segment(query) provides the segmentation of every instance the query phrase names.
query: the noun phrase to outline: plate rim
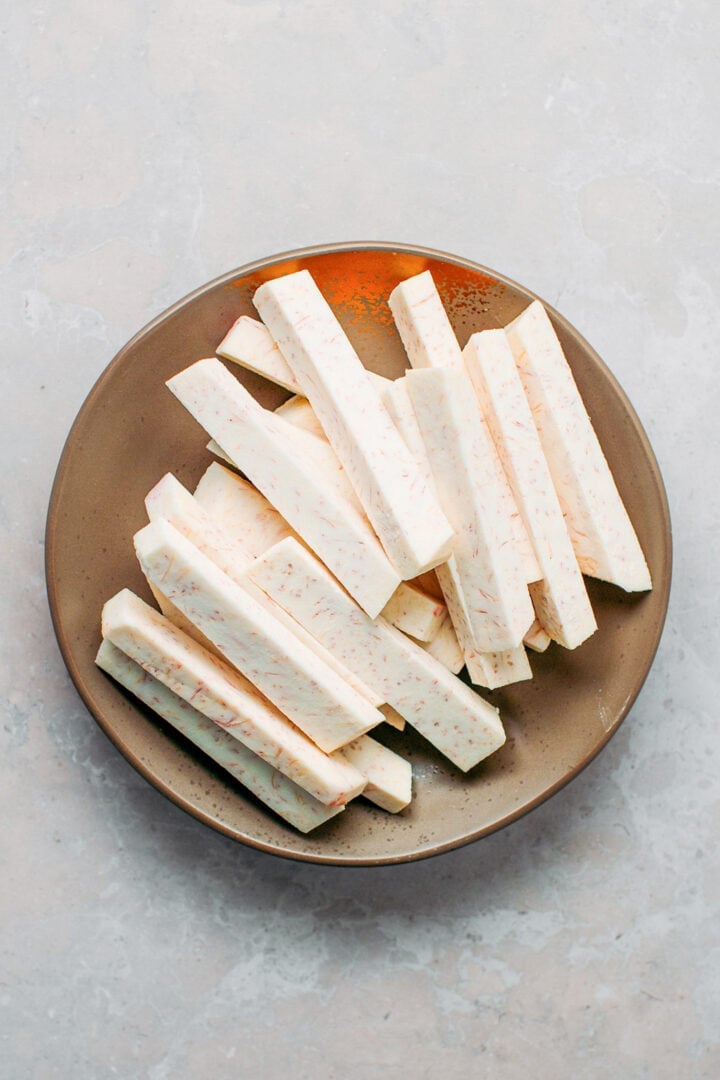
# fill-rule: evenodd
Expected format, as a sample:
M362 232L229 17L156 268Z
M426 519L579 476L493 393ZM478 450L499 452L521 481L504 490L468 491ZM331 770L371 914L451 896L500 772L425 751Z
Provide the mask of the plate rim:
M134 334L111 359L94 382L76 414L63 445L50 492L44 535L44 563L46 588L51 620L61 656L77 692L99 727L128 762L151 785L174 804L205 825L239 843L268 854L298 862L350 867L394 865L424 860L467 845L500 831L544 803L579 775L599 755L623 723L634 704L652 668L666 622L673 571L673 546L672 525L666 489L655 453L635 409L612 371L586 339L564 316L531 289L481 263L437 249L412 244L383 241L344 241L293 249L251 261L202 284L159 313ZM654 481L663 527L663 549L667 558L667 574L655 588L661 589L661 610L647 667L633 685L614 722L586 755L545 790L493 822L465 834L409 852L375 856L325 855L321 852L302 852L270 843L224 824L190 799L179 795L174 788L151 770L112 728L95 702L80 671L62 623L54 563L54 559L63 488L67 474L74 432L115 370L137 343L183 308L206 293L252 273L292 259L299 260L327 254L360 251L386 251L426 258L461 266L539 301L570 336L576 339L605 376L625 408L627 416L643 448Z

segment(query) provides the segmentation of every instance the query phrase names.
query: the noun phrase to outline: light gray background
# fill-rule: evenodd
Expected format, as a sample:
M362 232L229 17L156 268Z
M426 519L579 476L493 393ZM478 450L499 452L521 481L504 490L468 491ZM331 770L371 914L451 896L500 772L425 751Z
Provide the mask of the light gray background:
M2 3L2 289L2 617L0 1074L6 1078L314 1078L639 1078L675 1080L720 1076L720 1005L718 909L718 408L718 14L711 0L588 0L457 2L101 1L16 4ZM61 662L47 615L42 562L44 517L55 466L71 422L94 380L125 340L161 309L213 276L263 255L308 243L381 238L433 246L485 263L526 284L560 309L596 347L630 394L653 443L665 477L674 519L676 562L669 621L654 669L629 719L601 757L569 788L514 826L465 850L407 867L353 871L290 864L241 848L186 817L133 772L82 707Z

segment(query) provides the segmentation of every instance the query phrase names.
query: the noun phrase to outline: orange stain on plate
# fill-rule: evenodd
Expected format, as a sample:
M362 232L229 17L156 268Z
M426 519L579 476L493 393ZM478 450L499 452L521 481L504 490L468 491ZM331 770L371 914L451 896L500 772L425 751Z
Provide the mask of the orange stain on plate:
M383 248L358 248L289 257L238 278L230 284L237 298L234 318L243 313L258 318L251 300L257 288L265 282L307 268L367 367L391 378L396 378L407 369L407 358L396 330L388 302L391 291L403 280L429 270L462 346L472 332L499 323L489 314L493 299L499 298L505 290L505 284L478 270L426 254Z
M307 268L331 306L342 313L342 321L353 324L357 332L369 332L369 327L389 327L394 324L387 301L391 292L401 281L427 270L431 272L444 303L451 310L477 306L478 300L486 294L504 291L504 285L496 279L470 268L424 255L386 249L368 248L333 252L283 260L236 280L233 285L251 301L254 291L266 281Z

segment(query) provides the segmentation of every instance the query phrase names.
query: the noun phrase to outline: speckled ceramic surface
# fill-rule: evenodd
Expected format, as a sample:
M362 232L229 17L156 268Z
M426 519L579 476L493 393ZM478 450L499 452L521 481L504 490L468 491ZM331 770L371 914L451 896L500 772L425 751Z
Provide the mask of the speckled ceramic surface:
M385 741L411 758L416 779L413 805L396 817L361 803L305 838L280 822L157 718L129 697L94 666L102 602L124 585L148 595L133 555L132 534L145 522L143 496L168 469L189 487L195 484L210 461L205 434L165 388L164 380L194 361L210 354L239 314L255 314L250 297L261 281L305 266L312 272L368 367L387 375L398 376L406 364L386 301L398 280L430 268L462 345L473 331L508 323L534 295L497 274L462 259L417 248L372 244L309 249L257 262L208 284L163 314L128 343L97 382L73 426L60 463L49 512L46 550L48 587L55 628L67 666L83 698L107 734L144 776L182 807L224 833L267 851L313 861L368 864L411 860L446 850L495 830L541 802L581 770L608 741L633 703L652 661L667 609L671 558L670 523L662 481L650 445L625 395L593 350L563 318L550 312L646 555L656 587L651 594L631 596L602 582L588 582L599 630L587 643L572 653L553 645L545 655L531 655L534 680L486 695L498 705L509 736L505 748L465 776L452 767L415 733L386 732ZM287 392L232 367L265 406L279 405Z

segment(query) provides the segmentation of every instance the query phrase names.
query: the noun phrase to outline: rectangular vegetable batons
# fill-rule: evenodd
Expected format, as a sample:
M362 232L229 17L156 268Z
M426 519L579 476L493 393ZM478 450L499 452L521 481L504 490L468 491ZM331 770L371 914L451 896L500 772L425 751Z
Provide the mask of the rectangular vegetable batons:
M353 768L349 769L322 751L273 706L239 672L210 654L137 596L125 589L104 604L102 620L103 636L179 696L326 805L343 805L362 791L365 779Z
M454 558L436 571L446 597L452 626L457 639L457 644L472 682L482 687L493 689L532 677L527 657L521 645L510 649L492 652L478 650L475 645L467 605ZM452 657L452 643L448 641L447 648L448 656Z
M448 608L469 677L474 684L491 689L531 677L531 670L522 646L491 652L478 650L474 643L469 611L456 563L454 559L438 569L438 577L448 602Z
M652 587L647 564L553 326L542 304L534 301L505 328L564 515L578 562L583 573L614 583L627 591L646 591Z
M420 588L413 582L402 582L381 612L384 617L399 629L420 641L431 642L438 631L446 612L444 605L437 604ZM304 430L324 439L325 435L311 405L305 398L296 395L275 410L275 414ZM397 384L370 371L372 382L380 388L381 398L385 401L385 391L390 397L390 390ZM424 479L429 475L429 468L425 462ZM412 406L406 396L407 408L412 414ZM292 531L287 525L285 535L293 535ZM413 455L415 461L422 470L422 463ZM263 550L272 545L268 543Z
M377 616L401 581L367 522L351 505L329 490L324 476L319 476L311 465L278 435L279 418L261 408L219 361L204 359L167 381L169 388L281 514L288 523L319 556L370 616Z
M178 731L268 807L300 832L308 833L343 811L343 806L326 806L199 712L106 639L102 642L95 661L98 666Z
M437 568L435 572L437 582L444 596L450 617L442 629L442 638L435 649L428 650L456 674L466 665L472 682L491 688L498 685L497 678L505 678L509 681L529 677L528 658L516 656L517 649L501 657L497 654L487 654L487 659L476 647L470 622L468 605L463 592L454 554L444 566ZM409 393L407 378L402 378L383 386L382 396L398 429L430 485L435 485L422 435Z
M166 519L235 580L241 579L243 570L253 561L254 555L243 544L218 527L206 510L172 473L166 473L148 493L145 499L145 506L150 522L160 519Z
M166 521L159 519L138 532L134 539L136 552L144 573L261 693L322 749L328 753L371 729L383 720L382 714L357 692L242 588Z
M297 395L271 413L262 409L267 424L277 437L292 446L294 453L311 466L323 483L357 510L367 524L368 529L372 529L364 509L335 452L330 445L308 401ZM208 449L231 465L235 465L230 455L213 439L208 445ZM369 373L374 384L384 387L390 381L374 373ZM250 401L255 400L242 388ZM298 417L304 417L304 421L298 424Z
M261 590L252 584L242 572L252 561L253 557L242 545L230 538L194 497L172 474L168 473L157 483L145 499L146 508L151 521L163 518L171 524L265 608L296 637L339 675L351 687L375 706L382 704L374 693L332 655L311 635ZM159 589L150 584L162 611L173 621L192 636L204 637L196 628L188 629L188 620L161 593ZM206 639L200 642L207 645Z
M252 485L217 463L212 463L199 484L195 494L204 505L222 515L223 525L255 555L259 555L279 540L294 533L277 512ZM451 620L446 620L442 628L442 641L428 651L456 674L466 662L472 678L481 686L496 685L498 664L507 677L527 677L528 665L515 660L515 652L511 651L503 658L491 655L486 663L473 645L470 625L463 626L464 655ZM384 384L383 395L393 419L424 474L432 483L431 472L417 422L403 378L394 382L377 377L378 386ZM456 594L459 587L458 577L443 573L445 599L456 619L465 605ZM425 580L436 575L432 570L422 576L418 583L442 595L437 576L433 583ZM395 599L403 590L413 587L415 583L403 583L389 601L390 611L383 610L383 616L392 616L392 606ZM403 621L397 626L411 636L417 627ZM447 566L437 570L441 571L453 566L452 556Z
M496 710L453 675L440 663L383 619L372 620L367 617L312 554L291 539L286 539L258 559L248 571L249 576L350 667L386 698L387 702L460 769L466 771L500 747L506 739Z
M471 336L463 354L468 372L519 509L534 547L542 575L541 580L530 585L530 595L543 627L555 641L570 649L577 647L597 629L596 622L530 409L507 337L502 330L488 330Z
M301 389L277 345L265 326L259 321L243 315L232 326L216 350L219 355L296 393Z
M445 624L441 640L435 649L428 650L456 674L466 664L471 680L476 684L491 688L531 676L527 658L519 648L503 653L485 654L477 650L474 641L467 602L463 594L455 557L451 556L447 563L435 571L451 617ZM407 388L407 378L401 378L382 388L382 396L395 423L419 466L434 487L434 482L422 436Z
M370 373L366 370L307 269L264 283L255 293L254 302L314 410L390 560L404 579L409 579L447 559L454 535L432 491L428 488L380 399Z
M389 304L412 367L418 369L429 368L465 372L464 363L458 342L430 272L426 271L400 283L390 296ZM493 461L498 489L512 524L515 545L522 558L527 582L538 580L541 576L532 544L516 506L508 483L498 457L494 456ZM401 414L405 411L401 399L404 380L396 380L396 389L385 391ZM403 421L402 416L396 419L400 425Z
M354 690L382 712L384 720L400 730L404 729L405 721L395 711L386 706L382 697L322 646L318 640L250 581L246 580L243 585L259 603L262 596L265 600L272 614L282 622L309 648L314 652L330 667ZM208 651L224 660L223 655L181 611L165 597L158 587L149 582L149 586L161 613L172 623L195 640ZM441 642L432 654L443 660L449 646ZM432 642L418 642L424 647L430 649Z
M514 545L510 519L506 514L493 463L495 452L490 435L476 404L474 392L467 373L446 369L414 370L407 375L408 387L443 507L456 533L454 556L476 648L482 652L496 652L517 647L535 618L520 557Z
M412 771L409 761L369 736L364 736L339 749L335 753L360 771L368 782L362 793L363 797L371 801L390 813L398 813L410 803L412 795Z
M194 494L200 505L207 509L215 523L228 536L236 539L257 557L279 540L291 535L299 539L265 497L244 480L217 463L212 463L200 481ZM428 641L433 640L446 609L413 584L402 582L383 609L382 615L405 632Z

